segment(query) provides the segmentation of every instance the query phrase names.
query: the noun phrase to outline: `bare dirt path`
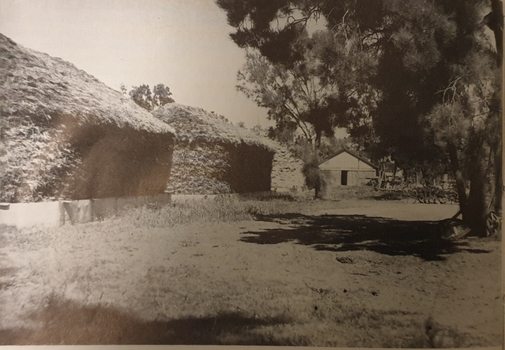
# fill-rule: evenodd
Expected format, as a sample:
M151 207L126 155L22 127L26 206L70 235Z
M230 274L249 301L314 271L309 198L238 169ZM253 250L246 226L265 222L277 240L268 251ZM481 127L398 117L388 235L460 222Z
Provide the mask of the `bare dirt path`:
M328 202L301 203L297 212L259 216L257 220L221 223L197 223L174 227L123 227L120 219L58 229L17 231L3 228L0 245L0 344L79 344L132 343L204 344L247 344L390 347L399 346L495 346L501 343L503 309L501 301L501 241L469 239L454 243L436 240L436 221L452 216L458 208L448 205L415 205L396 202L350 201L344 207Z

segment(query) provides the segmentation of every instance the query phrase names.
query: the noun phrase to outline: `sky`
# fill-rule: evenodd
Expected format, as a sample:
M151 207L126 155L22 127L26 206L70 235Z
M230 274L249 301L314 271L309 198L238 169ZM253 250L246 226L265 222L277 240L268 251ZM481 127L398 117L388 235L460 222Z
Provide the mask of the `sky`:
M130 90L132 86L148 84L151 88L161 82L170 88L176 102L205 109L223 115L235 124L241 121L249 128L258 124L265 127L273 124L266 119L267 110L258 106L235 89L237 72L245 62L245 52L234 44L228 36L234 29L227 25L226 14L211 0L0 0L0 32L21 45L66 60L100 80L113 89L119 90L121 82Z

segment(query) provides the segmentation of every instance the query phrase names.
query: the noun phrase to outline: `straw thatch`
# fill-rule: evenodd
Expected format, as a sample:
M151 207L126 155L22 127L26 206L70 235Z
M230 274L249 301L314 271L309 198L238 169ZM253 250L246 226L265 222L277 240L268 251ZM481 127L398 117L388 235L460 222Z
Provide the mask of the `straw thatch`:
M215 143L232 144L243 144L273 150L274 144L271 140L261 137L251 132L244 128L234 126L221 116L208 112L201 108L188 106L177 103L170 103L153 112L155 117L168 124L177 130L178 140L191 143L194 142Z
M164 106L153 112L153 115L176 129L178 140L174 150L171 180L167 188L171 193L184 194L243 193L247 192L270 191L271 187L271 180L272 162L275 151L271 141L256 135L246 129L234 126L221 117L198 108L172 103Z
M89 74L62 60L18 45L8 38L0 34L0 97L2 117L0 160L2 183L2 200L13 202L65 197L74 199L156 194L164 191L169 176L173 146L174 130L139 107L128 97L108 87Z
M135 130L143 130L156 133L171 133L175 131L167 125L151 117L149 113L138 106L128 97L110 88L95 78L66 61L18 45L0 33L0 95L2 103L2 116L14 115L38 118L46 116L54 118L70 117L81 123L109 124L119 127L130 127Z
M174 164L172 170L171 180L168 186L169 192L185 194L210 194L240 192L268 191L272 189L278 191L304 190L304 178L302 172L303 162L297 158L285 147L274 141L256 134L246 129L234 126L222 117L199 108L192 107L174 103L166 105L153 113L156 117L172 126L176 129L179 140L174 149Z

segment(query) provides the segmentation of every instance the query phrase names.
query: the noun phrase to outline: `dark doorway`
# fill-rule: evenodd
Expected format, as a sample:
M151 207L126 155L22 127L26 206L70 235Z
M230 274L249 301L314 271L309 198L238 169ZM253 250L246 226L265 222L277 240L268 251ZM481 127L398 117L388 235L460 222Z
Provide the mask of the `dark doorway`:
M341 185L347 185L348 179L348 171L342 170L341 175Z

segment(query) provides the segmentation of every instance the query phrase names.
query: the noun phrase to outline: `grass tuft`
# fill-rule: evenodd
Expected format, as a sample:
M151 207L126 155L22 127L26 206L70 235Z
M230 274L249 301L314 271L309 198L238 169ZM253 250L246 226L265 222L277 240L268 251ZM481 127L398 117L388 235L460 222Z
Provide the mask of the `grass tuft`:
M119 214L122 224L126 226L141 227L172 227L186 224L206 222L232 222L250 220L254 220L257 216L264 215L282 214L295 211L300 204L291 197L287 201L285 196L274 196L269 198L265 196L257 199L239 198L224 195L219 196L214 199L194 200L175 200L169 204L161 205L148 205L137 208L130 208Z

